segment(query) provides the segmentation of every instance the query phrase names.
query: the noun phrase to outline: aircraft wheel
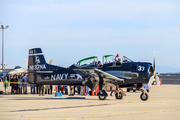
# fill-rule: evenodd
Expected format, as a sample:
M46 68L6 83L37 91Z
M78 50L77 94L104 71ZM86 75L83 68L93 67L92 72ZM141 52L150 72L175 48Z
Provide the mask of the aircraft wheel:
M127 92L130 92L130 90L131 89L127 88Z
M140 97L142 101L146 101L148 98L148 94L146 93L142 93L140 96Z
M136 92L136 90L133 90L133 92Z
M116 99L122 99L123 97L123 93L121 92L118 93L117 91L115 95Z
M105 100L106 98L106 96L99 96L100 101L101 100Z

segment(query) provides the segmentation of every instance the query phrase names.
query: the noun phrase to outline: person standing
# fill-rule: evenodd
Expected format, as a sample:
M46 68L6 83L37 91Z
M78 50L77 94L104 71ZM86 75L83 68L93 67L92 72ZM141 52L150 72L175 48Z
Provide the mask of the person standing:
M31 87L31 94L35 94L35 86L32 82Z
M64 86L65 95L68 95L68 91L67 86Z
M61 86L60 90L63 95L64 93L64 86Z
M80 95L81 91L81 86L77 86L77 87L78 94L76 95Z
M10 80L11 92L12 95L13 93L13 82L12 84L13 80L13 76Z
M19 87L18 91L19 89L18 93L21 94L22 94L22 82L21 84L22 80L22 76L18 76L18 89Z
M15 75L14 78L14 83L13 81L14 87L15 94L19 93L18 92L18 82L17 75Z
M11 94L14 94L15 87L14 84L16 78L15 74L14 77L13 75L10 81L11 90Z
M50 94L52 94L52 91L53 87L54 86L50 85Z
M8 81L6 76L4 80L5 93L6 94L8 94Z
M36 84L36 94L40 94L39 93L40 90L38 89L40 89L39 84Z
M75 94L75 87L77 86L70 86L70 92L69 96L74 96Z
M42 96L40 95L44 96L44 85L39 85L39 96Z
M26 75L22 78L23 86L23 93L26 94L27 94L27 74L24 74Z
M85 86L85 91L86 95L89 95L89 87L87 86Z

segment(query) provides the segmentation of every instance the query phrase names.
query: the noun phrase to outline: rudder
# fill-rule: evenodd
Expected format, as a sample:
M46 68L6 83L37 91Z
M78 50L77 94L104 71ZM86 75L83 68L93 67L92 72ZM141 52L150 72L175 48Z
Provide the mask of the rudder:
M47 63L46 62L43 54L41 48L33 48L35 49L30 49L29 52L29 56L28 67L28 71L31 71L29 72L34 71L45 71L47 68Z
M37 79L38 76L37 76L36 72L39 71L46 71L48 66L48 64L46 62L42 51L41 48L32 48L34 49L30 49L29 52L28 67L28 82L31 83L36 83Z

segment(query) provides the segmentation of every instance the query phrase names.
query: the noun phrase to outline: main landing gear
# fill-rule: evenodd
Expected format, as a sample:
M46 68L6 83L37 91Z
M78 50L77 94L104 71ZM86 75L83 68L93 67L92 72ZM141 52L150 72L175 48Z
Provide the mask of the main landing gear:
M104 90L100 90L98 94L97 95L99 98L99 100L105 100L106 99L108 95L106 91ZM121 90L117 90L115 94L116 99L123 99L124 94Z
M123 93L123 92L118 90L115 94L116 99L123 99L124 94Z
M105 100L108 95L105 90L100 90L98 94L97 95L99 98L99 100Z
M140 96L141 100L144 101L148 100L148 95L146 90L143 86L141 89L142 93Z

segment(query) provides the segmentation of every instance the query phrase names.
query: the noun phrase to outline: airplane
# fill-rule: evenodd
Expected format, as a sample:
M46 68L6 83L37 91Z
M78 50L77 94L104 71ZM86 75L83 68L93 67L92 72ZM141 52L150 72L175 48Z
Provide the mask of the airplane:
M105 100L108 95L104 87L109 85L115 85L119 88L128 87L141 87L142 94L140 95L141 101L145 101L149 98L146 90L143 86L143 84L147 84L149 83L151 87L152 80L153 82L154 78L158 84L159 82L159 77L156 75L155 70L155 57L154 60L154 64L152 65L151 63L147 62L135 62L125 56L123 56L121 65L116 65L116 63L114 60L115 55L104 55L103 58L103 63L101 67L100 68L97 64L98 58L95 56L90 57L80 60L75 64L74 64L67 68L48 64L46 62L42 51L41 48L34 48L29 50L28 71L28 81L29 83L33 83L41 85L61 85L84 86L88 86L91 90L95 90L99 85L99 93L96 95L98 96L100 100ZM116 99L122 99L124 95L124 93L120 90L118 88L115 94Z

